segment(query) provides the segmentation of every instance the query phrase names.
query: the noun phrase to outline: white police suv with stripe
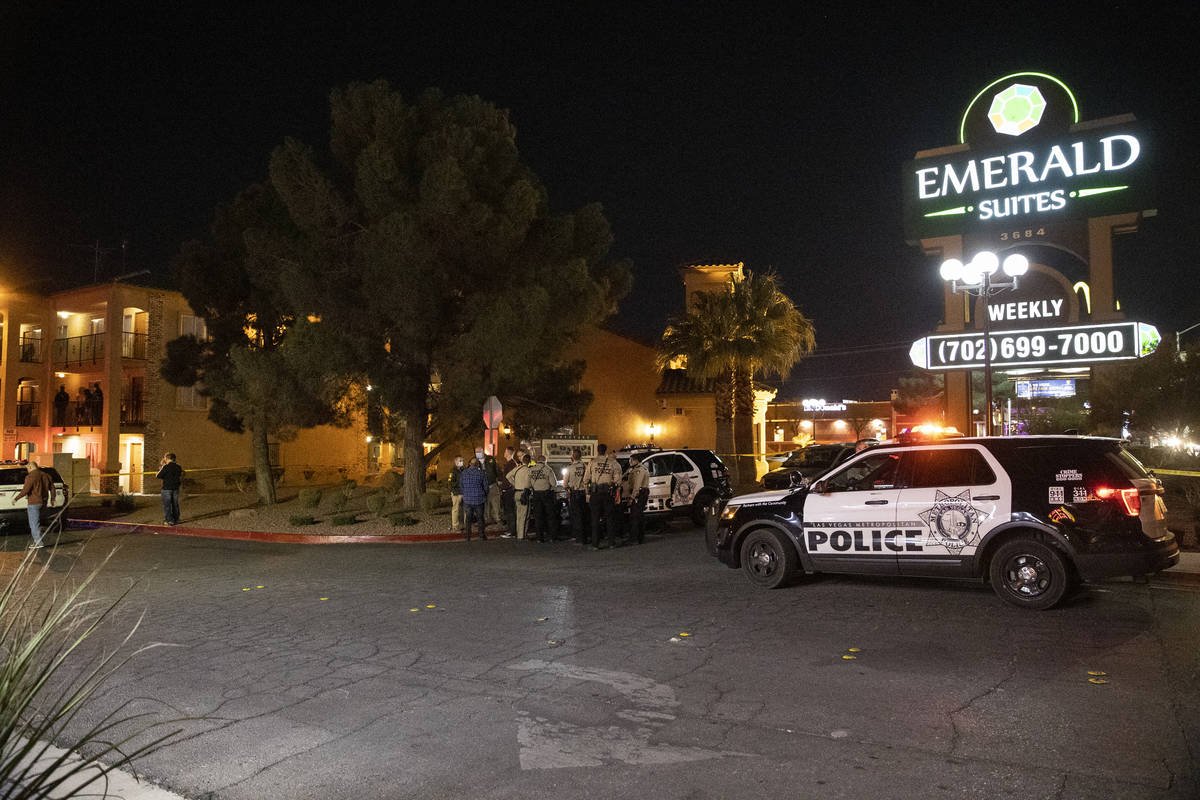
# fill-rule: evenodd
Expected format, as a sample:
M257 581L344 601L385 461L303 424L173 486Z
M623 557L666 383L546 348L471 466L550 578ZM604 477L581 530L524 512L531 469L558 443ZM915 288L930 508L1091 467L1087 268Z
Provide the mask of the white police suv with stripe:
M1166 527L1161 485L1115 439L1031 436L915 441L884 445L862 452L818 478L810 488L759 493L732 498L721 512L708 542L714 555L729 566L742 568L753 582L767 588L782 586L801 571L987 579L1002 598L1019 606L1041 609L1055 605L1083 580L1155 572L1178 563L1178 544Z

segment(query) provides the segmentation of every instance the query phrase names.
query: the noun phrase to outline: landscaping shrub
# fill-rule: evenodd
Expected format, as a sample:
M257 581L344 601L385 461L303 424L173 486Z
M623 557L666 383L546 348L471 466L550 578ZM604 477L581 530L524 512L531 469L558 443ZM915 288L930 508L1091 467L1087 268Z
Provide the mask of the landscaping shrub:
M315 518L309 515L295 515L289 517L289 523L294 526L302 526L313 525L317 522Z
M417 524L418 520L406 512L398 512L389 515L388 520L393 527L411 526Z
M137 503L133 495L129 493L118 491L115 497L113 505L116 510L121 513L129 513L137 509Z
M380 485L384 490L395 491L403 487L403 476L399 471L391 470L384 473L380 476Z
M376 492L366 498L366 509L372 514L377 516L381 515L388 502L388 497L382 492Z
M319 506L322 496L322 491L319 489L304 489L299 492L299 499L300 505L304 508L314 509Z
M333 496L331 503L331 512L338 513L344 511L348 505L349 501L349 496L339 492Z
M358 485L356 480L351 479L344 479L341 483L339 487L341 491L348 500L352 497Z
M331 517L331 526L342 526L351 525L357 523L358 521L355 513L348 513L344 514L336 514Z
M449 505L449 497L440 493L432 492L427 492L421 496L420 501L421 510L426 511L431 511Z

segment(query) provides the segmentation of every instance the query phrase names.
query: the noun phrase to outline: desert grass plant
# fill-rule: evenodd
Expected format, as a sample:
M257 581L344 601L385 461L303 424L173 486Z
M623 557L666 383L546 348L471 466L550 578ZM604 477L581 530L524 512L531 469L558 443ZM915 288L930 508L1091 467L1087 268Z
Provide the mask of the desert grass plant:
M289 517L289 523L294 526L305 526L314 525L318 522L312 515L294 515Z
M160 734L162 724L149 724L146 713L129 715L122 704L80 732L72 726L99 688L132 658L155 644L122 655L141 622L140 617L116 648L93 656L80 649L87 639L108 622L130 588L111 602L85 595L96 577L112 555L75 586L66 586L49 572L50 559L40 567L32 552L18 564L0 590L0 796L8 800L102 796L108 772L131 765L134 760L161 748L180 732L176 730Z
M366 497L366 505L367 511L377 517L381 517L388 503L389 498L382 490Z
M344 526L356 524L358 522L356 513L344 513L342 514L335 514L332 516L330 521L332 526Z
M318 508L322 497L322 493L321 489L315 488L306 488L299 491L299 500L301 507L308 509L313 509Z

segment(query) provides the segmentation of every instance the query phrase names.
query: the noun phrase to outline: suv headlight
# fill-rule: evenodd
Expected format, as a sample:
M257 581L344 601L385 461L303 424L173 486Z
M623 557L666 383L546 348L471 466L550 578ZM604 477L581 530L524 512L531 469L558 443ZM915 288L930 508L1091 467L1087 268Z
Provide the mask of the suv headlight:
M722 511L720 519L725 520L732 520L740 507L736 505L729 505Z

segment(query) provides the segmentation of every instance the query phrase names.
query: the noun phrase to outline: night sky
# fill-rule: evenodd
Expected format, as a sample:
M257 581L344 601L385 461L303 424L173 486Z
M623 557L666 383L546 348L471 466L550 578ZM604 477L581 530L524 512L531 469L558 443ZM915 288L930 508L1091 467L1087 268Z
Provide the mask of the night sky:
M1075 90L1084 120L1130 112L1161 131L1158 216L1117 244L1117 287L1124 311L1169 333L1200 321L1200 100L1200 24L1195 10L1145 13L1150 4L1001 4L988 16L961 17L970 4L927 3L911 14L808 4L650 4L583 11L559 2L519 6L388 3L329 5L87 4L7 0L0 10L0 285L52 289L93 282L93 243L105 247L99 278L149 268L157 285L171 286L167 262L184 240L205 234L215 205L264 175L269 152L288 135L322 146L328 131L328 90L351 81L384 78L408 97L427 87L477 94L511 111L522 156L545 182L556 210L601 201L616 235L613 254L633 261L635 284L612 327L651 343L684 300L676 269L680 263L744 261L752 270L777 269L789 294L817 326L818 354L794 372L782 396L882 399L907 367L907 343L932 331L941 316L938 266L904 243L901 225L901 165L918 150L954 144L961 111L978 90L1002 75L1024 70L1049 71Z

